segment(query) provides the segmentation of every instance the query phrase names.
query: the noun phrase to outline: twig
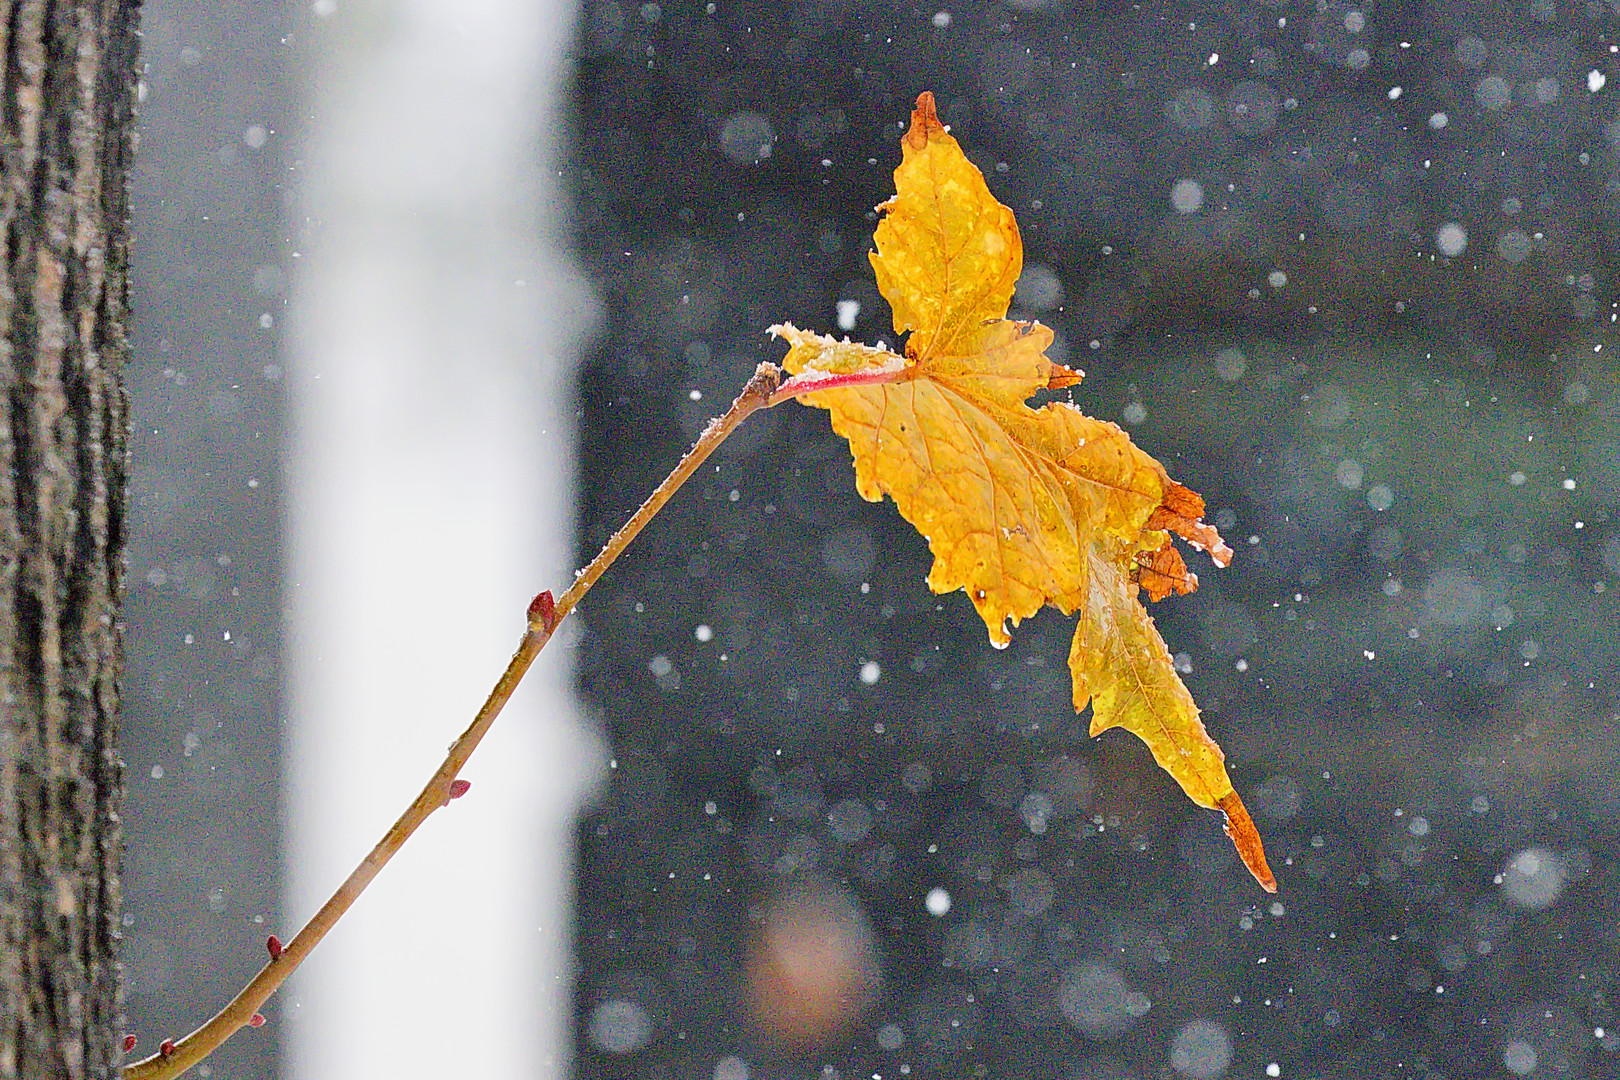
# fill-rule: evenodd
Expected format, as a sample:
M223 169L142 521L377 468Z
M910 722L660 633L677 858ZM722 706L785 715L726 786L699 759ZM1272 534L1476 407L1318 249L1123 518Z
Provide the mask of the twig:
M267 943L270 960L235 998L202 1026L178 1041L164 1040L158 1053L124 1067L124 1080L171 1080L199 1063L243 1027L259 1027L265 1020L258 1010L303 961L419 826L437 809L466 792L468 783L456 778L556 628L620 554L705 460L748 416L775 403L771 397L782 383L780 370L771 364L761 364L726 413L710 422L693 447L587 567L578 573L573 584L554 602L550 591L540 593L529 606L527 627L517 649L472 723L453 743L444 760L413 802L310 921L285 946L273 935Z

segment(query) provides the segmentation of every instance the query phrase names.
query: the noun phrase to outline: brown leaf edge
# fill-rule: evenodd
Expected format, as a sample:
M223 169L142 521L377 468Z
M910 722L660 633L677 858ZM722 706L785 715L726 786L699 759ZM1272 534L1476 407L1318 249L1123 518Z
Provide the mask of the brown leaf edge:
M1172 480L1164 490L1160 506L1154 509L1144 527L1149 530L1168 530L1179 534L1196 548L1209 553L1216 565L1224 567L1229 565L1234 553L1221 537L1217 529L1201 520L1205 507L1201 495Z
M1132 579L1145 590L1151 600L1157 602L1172 594L1187 595L1197 589L1198 577L1188 570L1180 554L1170 538L1166 537L1163 545L1156 550L1137 552L1135 556L1136 566L1132 568Z

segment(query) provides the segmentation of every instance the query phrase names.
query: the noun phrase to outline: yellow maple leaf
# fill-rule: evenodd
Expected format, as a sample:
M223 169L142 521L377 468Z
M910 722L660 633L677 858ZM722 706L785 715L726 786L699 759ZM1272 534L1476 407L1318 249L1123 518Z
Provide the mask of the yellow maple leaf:
M1222 752L1207 732L1137 591L1146 587L1154 599L1198 585L1168 539L1172 530L1225 565L1233 553L1201 518L1202 499L1177 483L1116 425L1091 418L1070 403L1025 404L1040 390L1074 385L1081 375L1045 357L1053 332L1040 324L1005 319L1022 263L1021 241L1012 211L999 203L938 118L931 93L919 96L895 175L896 196L883 204L871 259L879 288L892 307L896 332L907 335L904 355L783 325L771 329L792 346L783 364L793 377L782 390L830 412L833 428L851 444L859 493L871 502L889 496L928 542L935 560L927 584L938 594L963 588L984 620L992 644L1007 646L1011 628L1047 604L1080 616L1070 655L1075 708L1093 707L1092 735L1119 725L1139 736L1195 803L1226 813L1227 829L1250 871L1267 890L1276 890L1258 835L1226 772Z

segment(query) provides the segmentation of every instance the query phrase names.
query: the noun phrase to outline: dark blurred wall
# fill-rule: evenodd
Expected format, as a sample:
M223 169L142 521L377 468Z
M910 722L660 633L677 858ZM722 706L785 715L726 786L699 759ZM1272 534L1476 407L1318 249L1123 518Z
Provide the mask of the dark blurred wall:
M1620 220L1620 7L1608 2L1128 4L601 3L587 3L575 59L577 248L608 305L608 325L581 378L585 490L580 560L594 553L775 346L763 332L774 321L896 343L865 256L913 99L924 88L1023 229L1026 271L1013 310L1057 329L1056 358L1088 371L1074 401L1117 423L1206 499L1239 558L1154 613L1266 837L1282 891L1262 898L1209 815L1190 807L1128 735L1092 741L1068 704L1067 621L1046 612L996 653L966 599L926 592L927 547L892 509L857 498L847 449L820 413L789 404L749 422L608 575L586 603L579 678L614 744L612 791L580 827L577 1048L586 1077L932 1076L1083 1077L1610 1075L1620 1046L1610 1002L1620 961L1620 744L1615 741L1620 408L1614 287ZM824 977L814 986L784 976L795 956Z
M281 374L277 351L288 257L282 198L287 6L277 2L189 5L158 1L143 6L141 137L133 180L133 359L128 374L133 432L124 746L128 777L125 946L129 1023L142 1056L211 1015L262 962L264 940L279 911L276 828L279 744ZM216 1076L267 1078L273 1076L278 1030L274 1026L236 1038L203 1066Z

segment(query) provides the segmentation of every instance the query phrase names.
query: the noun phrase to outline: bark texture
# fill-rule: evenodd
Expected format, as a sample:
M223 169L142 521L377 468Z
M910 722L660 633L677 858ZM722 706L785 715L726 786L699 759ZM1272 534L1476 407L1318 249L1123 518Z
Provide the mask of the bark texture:
M100 1077L116 1075L121 1059L121 1002L117 970L121 766L115 747L122 650L118 617L123 585L123 528L126 463L125 336L127 245L126 169L133 149L133 105L136 80L136 5L128 0L0 0L0 51L5 64L0 199L5 251L0 263L0 570L0 967L0 1077Z

